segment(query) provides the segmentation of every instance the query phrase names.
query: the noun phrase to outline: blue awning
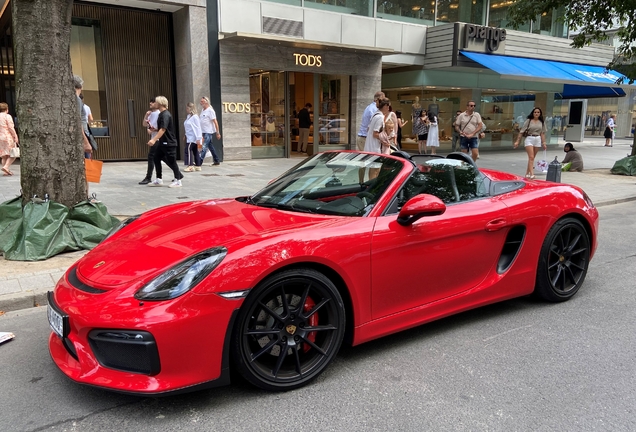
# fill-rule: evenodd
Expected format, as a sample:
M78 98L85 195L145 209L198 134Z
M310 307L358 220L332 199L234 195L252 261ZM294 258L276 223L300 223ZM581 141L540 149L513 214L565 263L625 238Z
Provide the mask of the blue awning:
M578 85L612 87L617 86L616 81L625 77L620 73L612 70L606 71L604 67L535 59L460 51L466 57L507 78L516 79L523 79L537 81L546 81L565 84L570 83Z
M562 93L559 93L561 99L583 99L600 98L623 97L627 95L621 87L611 87L589 86L570 84L564 84Z

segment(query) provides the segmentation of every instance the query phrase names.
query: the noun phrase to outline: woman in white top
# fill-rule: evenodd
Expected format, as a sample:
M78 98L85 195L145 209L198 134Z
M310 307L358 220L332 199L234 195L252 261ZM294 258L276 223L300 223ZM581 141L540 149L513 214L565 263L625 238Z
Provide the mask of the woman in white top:
M431 148L431 154L436 154L436 148L440 146L439 139L439 134L438 119L430 110L428 114L429 124L429 129L428 133L427 146Z
M202 147L202 133L200 120L194 102L189 102L186 107L187 116L184 122L185 140L186 141L184 162L187 167L184 171L186 172L201 171L202 161L200 155L200 151Z
M518 146L521 138L527 131L524 145L528 157L528 161L526 171L526 178L534 179L534 162L536 155L542 147L544 150L547 148L545 134L547 130L544 121L541 108L535 107L522 126L514 144L514 149Z

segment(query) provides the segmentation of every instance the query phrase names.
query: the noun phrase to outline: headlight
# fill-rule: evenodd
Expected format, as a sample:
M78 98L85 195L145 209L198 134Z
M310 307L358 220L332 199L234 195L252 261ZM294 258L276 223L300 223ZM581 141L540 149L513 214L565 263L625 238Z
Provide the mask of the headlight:
M102 241L102 242L113 235L120 230L131 223L137 220L141 215L135 215L123 221L118 225L112 228Z
M145 300L156 301L173 299L189 291L213 271L221 262L227 254L227 249L224 247L218 247L198 254L180 263L163 274L154 279L135 294L135 298L139 300Z

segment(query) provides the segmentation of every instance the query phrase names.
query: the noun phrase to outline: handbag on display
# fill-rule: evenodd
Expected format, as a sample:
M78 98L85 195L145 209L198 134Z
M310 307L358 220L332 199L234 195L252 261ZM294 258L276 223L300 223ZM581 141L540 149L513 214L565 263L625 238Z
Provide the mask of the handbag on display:
M10 149L10 155L8 155L12 158L19 158L20 156L20 148L16 146L16 147Z

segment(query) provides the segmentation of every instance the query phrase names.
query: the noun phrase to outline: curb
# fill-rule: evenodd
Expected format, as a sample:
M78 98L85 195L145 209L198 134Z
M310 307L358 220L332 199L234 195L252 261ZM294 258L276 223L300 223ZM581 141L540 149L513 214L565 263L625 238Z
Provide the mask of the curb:
M632 197L621 198L594 203L594 206L598 208L598 207L602 207L607 206L618 204L634 201L636 201L636 196L632 196Z
M5 312L9 312L23 309L27 309L39 306L45 306L48 304L47 297L47 292L52 290L52 288L33 290L28 292L3 295L0 301L0 311Z

